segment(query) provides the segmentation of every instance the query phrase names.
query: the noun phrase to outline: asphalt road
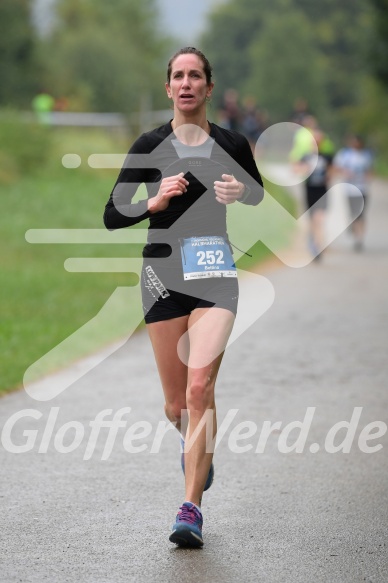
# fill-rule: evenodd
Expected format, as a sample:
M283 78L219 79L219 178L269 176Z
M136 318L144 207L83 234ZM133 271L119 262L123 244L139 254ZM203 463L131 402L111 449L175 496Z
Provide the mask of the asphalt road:
M275 288L275 303L226 352L217 387L218 421L231 421L215 453L215 482L203 499L205 547L201 550L182 550L169 543L168 537L177 508L183 501L183 476L180 469L179 438L175 431L167 432L157 453L150 453L152 445L156 448L158 424L164 420L162 393L146 333L140 333L52 401L36 401L22 389L0 400L0 411L3 445L0 449L0 491L1 583L31 582L140 583L152 581L190 583L197 581L217 583L247 582L286 583L382 583L388 581L388 492L387 433L383 434L388 422L387 360L388 332L388 195L385 184L375 181L368 216L368 234L365 252L356 254L346 233L329 248L322 262L298 269L269 264L262 271ZM93 446L93 421L104 409L107 422L120 413L125 424L115 435L102 427ZM305 433L295 428L286 424L304 421ZM143 427L149 436L130 440ZM45 388L58 381L58 375L45 380ZM30 451L15 453L7 450L23 446ZM276 424L266 440L268 422ZM353 419L348 428L335 425ZM248 445L248 451L238 453L235 449ZM146 450L135 453L130 448L141 447ZM12 426L12 415L21 415ZM299 442L300 453L291 450Z

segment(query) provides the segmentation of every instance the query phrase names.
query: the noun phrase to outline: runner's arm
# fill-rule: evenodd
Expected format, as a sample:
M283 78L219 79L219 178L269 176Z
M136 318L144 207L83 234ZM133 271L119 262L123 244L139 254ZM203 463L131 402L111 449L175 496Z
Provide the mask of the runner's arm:
M236 163L236 169L234 175L238 181L244 185L241 198L237 199L237 201L249 205L256 205L260 203L264 196L263 182L252 153L252 151L247 139L243 136L239 134L238 146L236 149L236 154L234 158ZM241 168L244 172L241 172Z
M153 182L157 180L158 174L157 170L144 167L140 168L131 168L131 154L148 154L149 149L146 136L143 134L133 145L129 151L124 164L121 170L105 207L103 218L105 227L110 230L118 229L132 226L150 217L151 214L148 209L148 198L132 204L132 200L136 193L140 184L145 183Z

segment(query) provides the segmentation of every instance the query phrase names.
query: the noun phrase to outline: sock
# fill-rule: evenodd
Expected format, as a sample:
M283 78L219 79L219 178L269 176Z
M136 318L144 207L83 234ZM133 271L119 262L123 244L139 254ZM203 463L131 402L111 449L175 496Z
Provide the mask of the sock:
M193 504L191 505L195 506L198 511L202 514L201 508L197 505L193 503L190 501L186 501L183 503Z

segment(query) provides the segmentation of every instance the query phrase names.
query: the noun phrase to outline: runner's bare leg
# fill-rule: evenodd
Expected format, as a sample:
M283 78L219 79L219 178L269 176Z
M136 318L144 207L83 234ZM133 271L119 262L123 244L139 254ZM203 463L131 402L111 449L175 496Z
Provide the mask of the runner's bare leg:
M216 425L215 384L222 358L224 349L232 329L235 317L230 310L214 307L195 309L190 316L188 324L188 333L190 341L190 350L186 401L188 410L189 422L186 435L185 456L186 500L200 506L203 491L209 471L213 456L213 447L217 429ZM208 423L213 425L211 434L208 427L208 441L207 436L206 422L200 429L194 440L191 439L204 416Z

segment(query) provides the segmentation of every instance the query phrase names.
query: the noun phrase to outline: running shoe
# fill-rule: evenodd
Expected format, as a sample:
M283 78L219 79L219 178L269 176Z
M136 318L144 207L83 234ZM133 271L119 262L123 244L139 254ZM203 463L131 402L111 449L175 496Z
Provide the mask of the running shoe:
M214 479L214 467L213 462L210 467L207 479L204 487L204 491L208 490L212 484ZM181 440L181 451L182 449L181 456L181 465L183 473L185 474L185 469L184 448L184 441L182 437Z
M199 548L203 546L202 531L202 527L203 521L202 514L196 506L190 502L186 502L180 507L176 517L176 521L172 528L172 532L169 538L170 541L180 546Z

